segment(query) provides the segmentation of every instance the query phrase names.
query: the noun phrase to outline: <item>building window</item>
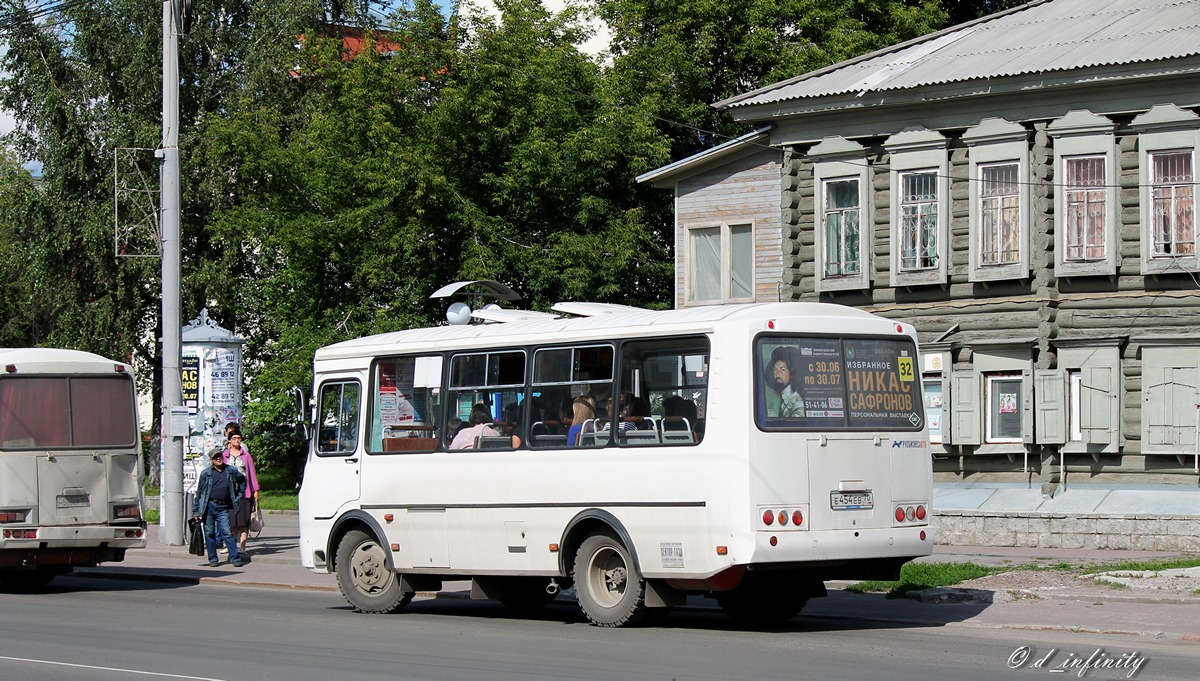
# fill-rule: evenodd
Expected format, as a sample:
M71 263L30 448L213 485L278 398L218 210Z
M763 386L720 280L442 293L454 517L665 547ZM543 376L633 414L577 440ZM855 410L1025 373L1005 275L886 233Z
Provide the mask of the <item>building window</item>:
M1200 114L1169 104L1163 104L1135 117L1129 127L1137 133L1138 157L1141 275L1200 272L1200 262L1195 245L1197 202L1195 160L1196 149L1200 147Z
M1019 176L1019 163L1011 162L980 167L980 198L979 213L981 217L981 250L980 263L984 265L998 265L1018 262L1020 257L1020 222L1021 200Z
M1120 256L1118 222L1121 212L1117 187L1120 174L1116 163L1119 153L1114 137L1115 125L1110 119L1087 110L1074 110L1047 125L1047 132L1053 139L1055 182L1053 218L1055 230L1055 274L1062 277L1083 276L1110 276L1115 274Z
M943 441L943 405L944 404L942 373L928 373L923 375L924 402L929 433L930 443L940 445Z
M917 128L891 135L883 144L889 154L891 199L890 212L891 219L889 263L892 286L905 286L946 284L947 280L949 244L950 195L948 140L941 133Z
M1152 178L1153 252L1154 257L1169 257L1195 254L1195 194L1192 149L1150 153Z
M825 276L839 276L859 273L861 266L859 259L860 253L860 228L859 181L855 178L844 178L824 182L824 203L823 220L825 240Z
M900 203L901 223L901 251L900 268L907 271L937 268L939 264L938 203L938 177L935 170L900 173L901 195Z
M1067 370L1068 385L1067 383L1068 393L1069 425L1068 442L1082 442L1083 438L1082 425L1082 371L1078 369Z
M688 303L716 303L752 301L754 297L754 249L753 226L749 224L736 224L705 227L695 227L688 230L690 257L690 279L688 291Z
M969 277L971 282L981 282L1024 279L1030 275L1030 166L1029 131L1023 125L996 118L988 118L966 131L960 139L969 147L970 179L970 252Z
M1084 261L1103 260L1106 256L1107 193L1106 182L1106 158L1102 156L1086 156L1064 159L1065 176L1065 259L1072 261Z
M828 137L808 150L808 156L812 159L815 201L812 213L812 228L815 244L815 287L818 293L867 289L870 285L870 268L865 266L871 248L872 216L866 209L871 206L871 169L866 147L840 137Z
M1143 392L1142 425L1142 451L1146 454L1194 454L1197 450L1197 405L1200 401L1200 344L1185 343L1142 346L1142 388Z
M1022 441L1022 375L1018 373L998 373L987 375L985 388L987 406L986 443L1018 443Z

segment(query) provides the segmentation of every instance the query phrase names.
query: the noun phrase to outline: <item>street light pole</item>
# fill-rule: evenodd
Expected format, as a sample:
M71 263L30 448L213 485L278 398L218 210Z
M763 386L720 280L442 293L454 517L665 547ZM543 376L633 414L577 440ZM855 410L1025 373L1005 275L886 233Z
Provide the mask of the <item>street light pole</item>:
M184 545L183 470L183 441L172 429L172 413L182 405L181 378L181 323L180 304L181 240L180 217L180 167L178 141L179 107L178 28L175 0L163 0L163 135L160 156L160 190L162 267L161 317L162 325L162 382L161 417L163 474L161 491L162 531L160 538L167 545Z

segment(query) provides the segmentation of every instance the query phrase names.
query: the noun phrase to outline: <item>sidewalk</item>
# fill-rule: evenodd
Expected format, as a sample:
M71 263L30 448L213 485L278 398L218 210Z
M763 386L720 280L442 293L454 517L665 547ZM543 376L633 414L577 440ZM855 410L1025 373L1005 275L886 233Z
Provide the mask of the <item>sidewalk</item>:
M806 617L847 619L916 626L954 626L1124 634L1133 636L1200 643L1200 594L1159 596L1136 589L1118 589L1094 583L1069 587L1013 588L992 591L977 589L935 589L907 598L890 599L874 594L860 594L842 590L843 582L829 582L829 598L811 600L802 613ZM241 568L232 568L223 555L220 567L209 567L205 558L189 555L186 546L166 546L158 540L158 525L149 528L147 549L127 552L126 561L77 570L76 575L104 578L330 591L338 591L334 575L317 573L300 566L298 552L298 521L295 513L268 513L261 537L248 543L250 562ZM1183 554L1146 551L937 546L933 555L920 560L927 562L969 562L993 566L1068 563L1073 565L1171 559ZM447 582L441 592L418 594L428 598L468 598L470 582ZM717 609L713 600L692 596L683 608Z

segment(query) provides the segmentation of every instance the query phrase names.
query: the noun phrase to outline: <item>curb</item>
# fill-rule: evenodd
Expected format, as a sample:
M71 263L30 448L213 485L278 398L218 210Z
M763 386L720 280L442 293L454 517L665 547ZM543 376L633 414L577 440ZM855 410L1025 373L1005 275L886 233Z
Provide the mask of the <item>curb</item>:
M947 621L909 617L884 617L846 613L836 615L804 614L800 617L828 621L845 620L886 624L903 624L928 627L949 627L1022 631L1125 636L1154 640L1172 640L1200 644L1200 633L1174 633L1168 632L1057 625L1003 624L962 621ZM173 574L138 574L104 570L100 568L89 568L87 572L77 571L72 575L95 579L107 579L196 585L201 584L228 587L250 587L328 593L339 593L337 586L299 585L259 581L235 581L218 577L195 577ZM471 600L468 591L418 591L415 595L422 598L440 600ZM715 607L684 604L674 609L695 612L717 611ZM1163 601L1133 601L1147 603L1159 603ZM937 601L920 601L932 604ZM1192 601L1200 604L1200 598ZM916 595L924 592L909 592Z
M305 591L328 592L337 592L338 588L316 585L299 585L265 581L230 580L219 577L194 577L170 574L139 574L108 571L96 568L90 568L85 571L78 570L71 573L71 577L80 577L92 579L108 579L120 581L134 581L196 585L200 584L233 587L250 587Z

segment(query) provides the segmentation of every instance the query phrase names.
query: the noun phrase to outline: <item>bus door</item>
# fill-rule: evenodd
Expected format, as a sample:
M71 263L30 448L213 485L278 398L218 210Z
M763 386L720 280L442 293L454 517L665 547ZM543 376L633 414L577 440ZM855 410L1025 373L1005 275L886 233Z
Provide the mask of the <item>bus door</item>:
M361 457L359 443L362 387L358 378L327 378L318 389L317 417L314 426L312 450L305 472L306 476L320 491L307 498L306 509L316 519L333 518L343 506L359 499Z

